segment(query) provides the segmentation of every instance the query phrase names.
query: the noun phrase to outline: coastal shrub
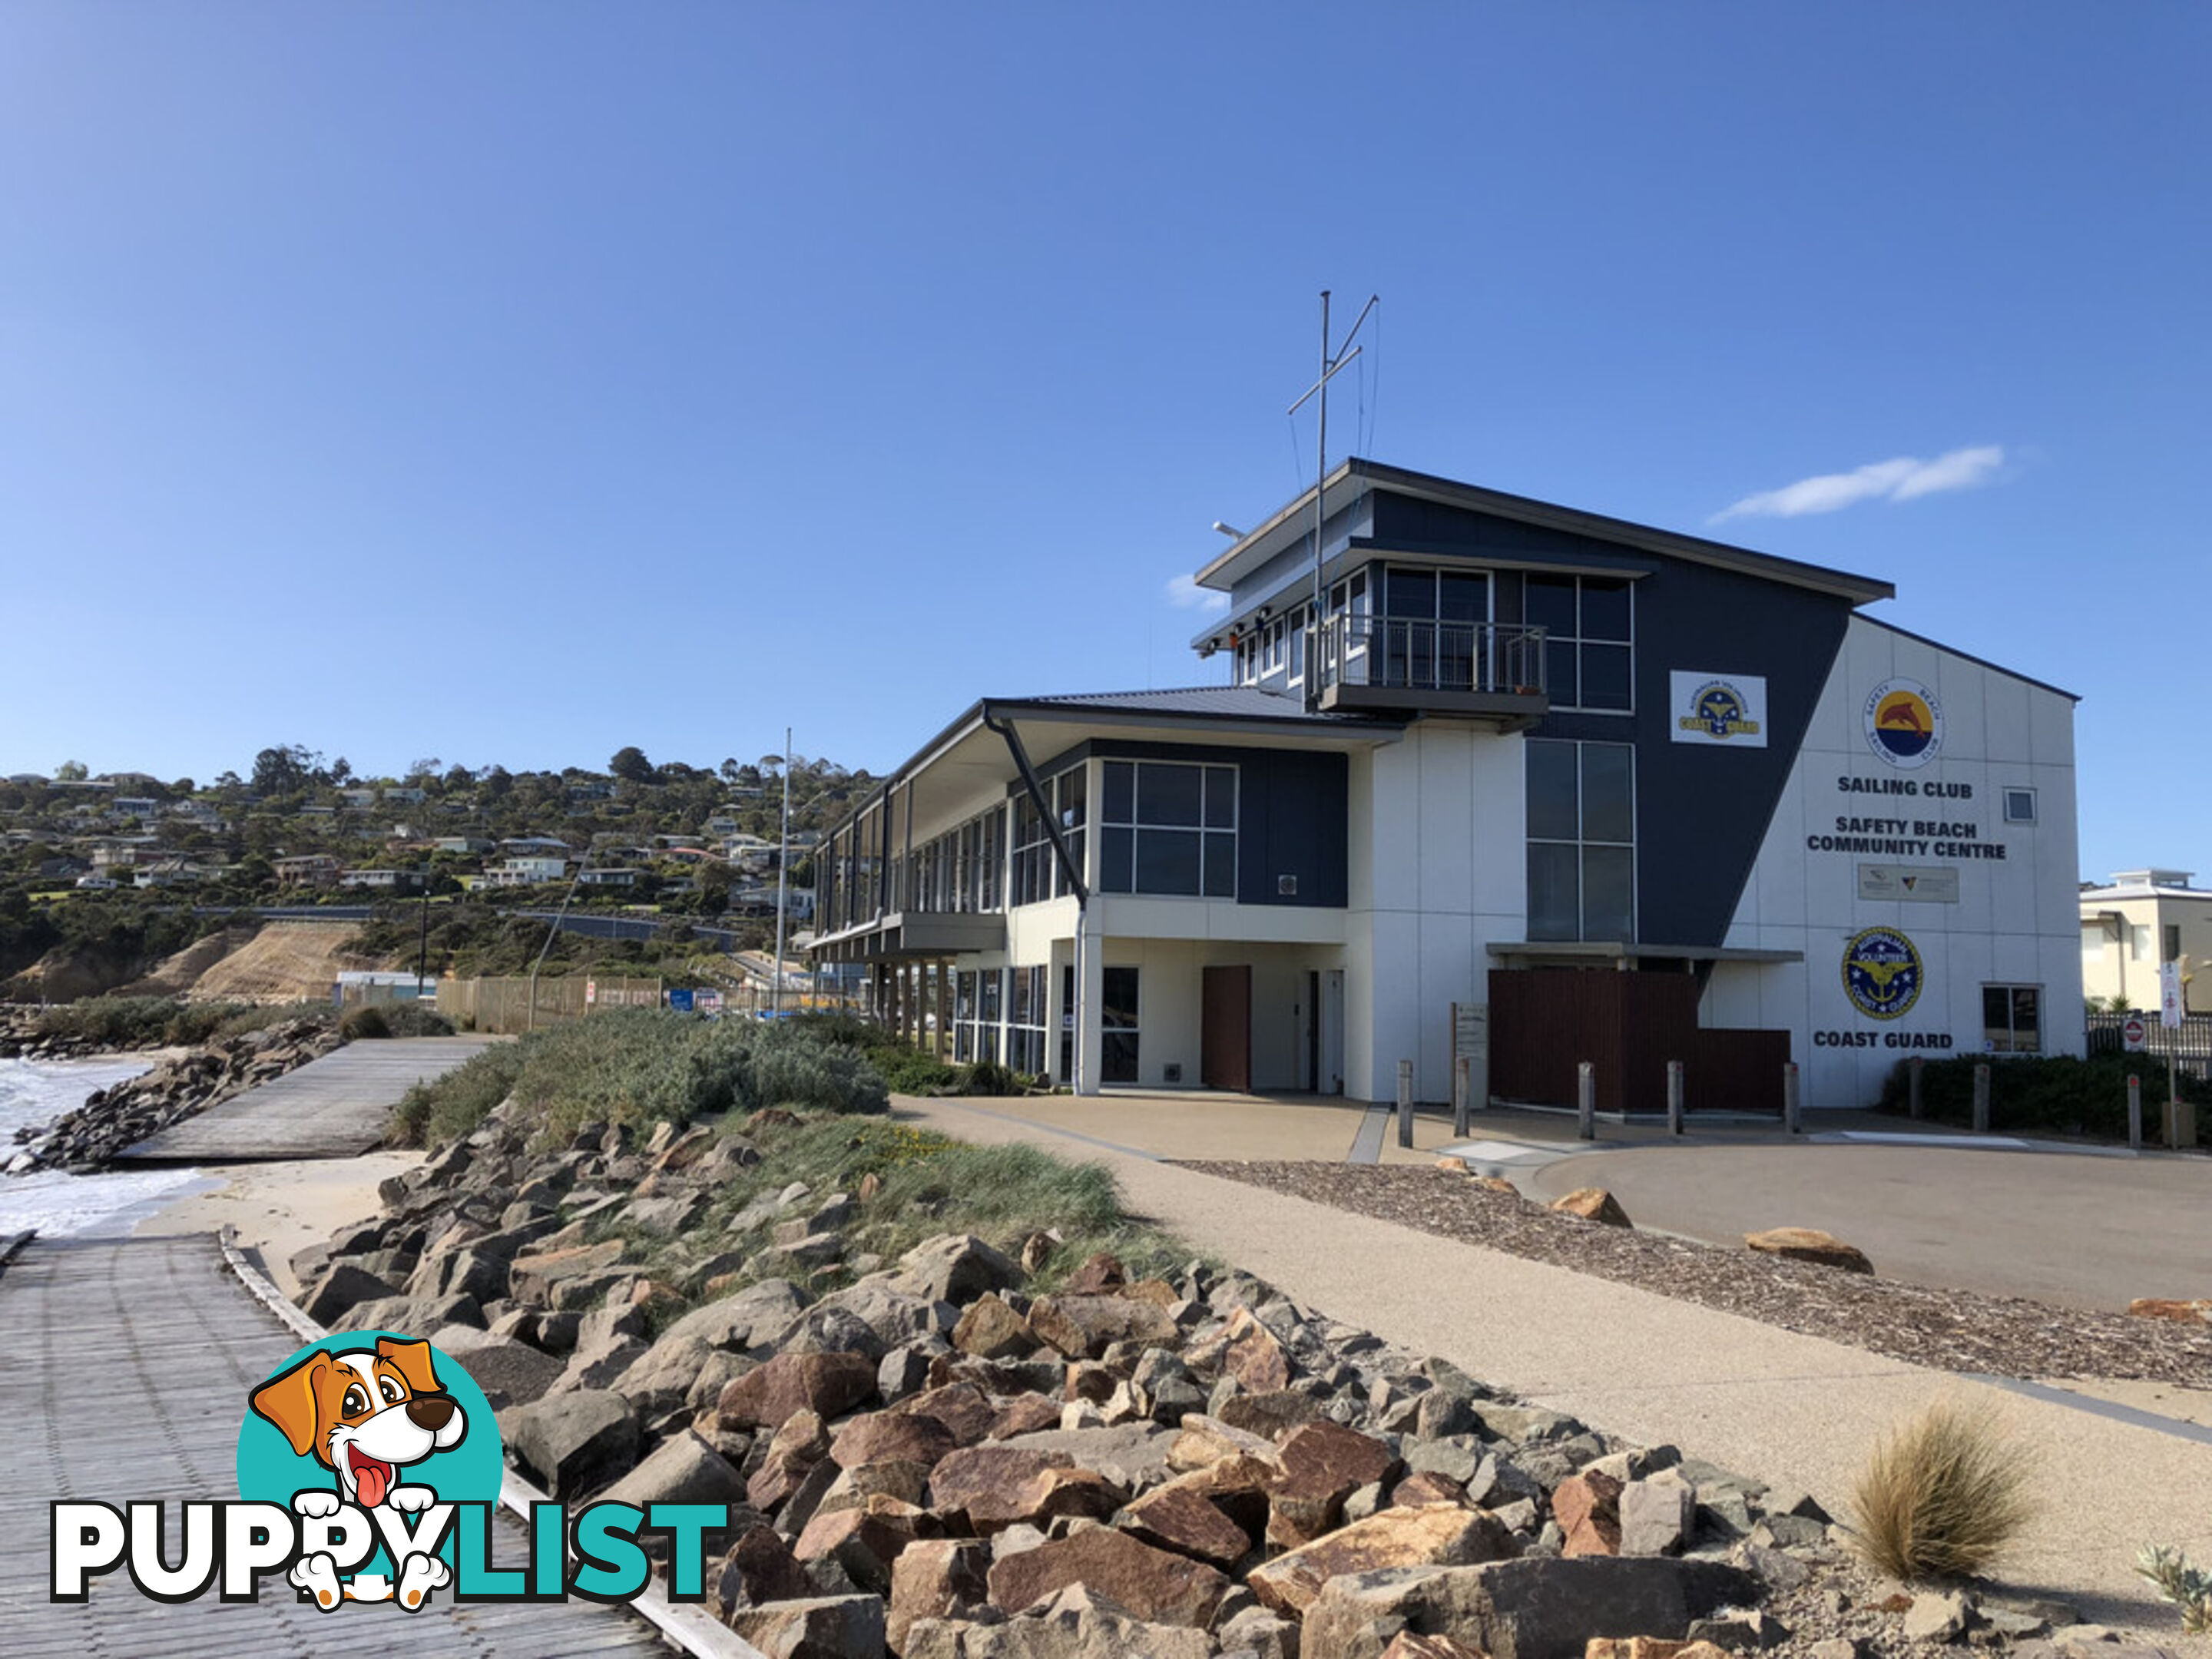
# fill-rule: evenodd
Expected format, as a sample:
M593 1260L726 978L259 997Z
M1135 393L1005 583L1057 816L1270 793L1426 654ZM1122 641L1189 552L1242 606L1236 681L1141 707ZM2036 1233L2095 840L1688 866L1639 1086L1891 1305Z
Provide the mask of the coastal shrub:
M449 1036L456 1034L452 1022L437 1012L434 1005L418 1001L401 1001L382 1006L382 1009L390 1036L396 1037Z
M383 1009L377 1005L361 1005L348 1010L339 1018L337 1029L340 1036L346 1041L387 1039L392 1036L392 1030Z
M1990 1413L1941 1401L1882 1439L1857 1478L1848 1499L1847 1523L1854 1548L1876 1570L1905 1582L1972 1575L1990 1565L2031 1516L2027 1466L2022 1452L2005 1438Z
M246 1036L276 1026L305 1019L326 1026L335 1022L336 1012L327 1001L242 1006L212 1005L222 1017L213 1034L218 1039Z
M2105 1054L2092 1058L2012 1056L1991 1060L1990 1127L2000 1133L2033 1131L2120 1140L2126 1139L2126 1079L2131 1073L2142 1079L2144 1133L2151 1141L2160 1138L2166 1086L2165 1065L2155 1054ZM1936 1122L1971 1125L1974 1069L1980 1061L1971 1055L1926 1061L1922 1071L1924 1115ZM1899 1060L1885 1080L1879 1109L1902 1115L1910 1108L1909 1061ZM2179 1076L2180 1094L2202 1108L2212 1105L2212 1085L2185 1071Z
M2191 1634L2212 1634L2212 1571L2195 1566L2182 1553L2156 1546L2145 1546L2139 1555L2136 1571L2156 1589L2161 1598L2180 1607L2184 1631Z
M520 1043L496 1042L459 1066L428 1083L419 1082L409 1087L387 1122L386 1138L389 1145L439 1146L468 1133L510 1093L521 1070L522 1059Z
M660 1010L617 1009L547 1028L486 1052L509 1056L499 1062L510 1086L487 1098L489 1085L470 1073L484 1056L422 1087L423 1097L396 1115L392 1133L402 1144L439 1141L470 1127L510 1091L544 1144L567 1138L586 1122L602 1121L641 1127L664 1121L684 1126L696 1116L782 1104L843 1115L882 1113L889 1103L883 1079L863 1055L825 1043L804 1029L732 1018L714 1022Z
M198 1046L220 1036L240 1036L301 1016L299 1006L263 1007L222 1001L191 1005L174 997L114 996L88 999L43 1009L33 1028L37 1035L66 1038L104 1048L129 1048L157 1046ZM310 1005L306 1012L327 1016L327 1005Z

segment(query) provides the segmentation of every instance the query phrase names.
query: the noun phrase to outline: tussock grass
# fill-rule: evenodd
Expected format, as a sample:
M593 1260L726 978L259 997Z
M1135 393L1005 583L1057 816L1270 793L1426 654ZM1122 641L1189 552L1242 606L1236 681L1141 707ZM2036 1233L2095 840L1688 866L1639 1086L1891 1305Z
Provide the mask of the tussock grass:
M2028 1462L2021 1449L2006 1437L1990 1412L1941 1401L1883 1437L1862 1470L1848 1499L1847 1521L1855 1548L1875 1569L1905 1582L1955 1577L1979 1572L2001 1553L2032 1516Z

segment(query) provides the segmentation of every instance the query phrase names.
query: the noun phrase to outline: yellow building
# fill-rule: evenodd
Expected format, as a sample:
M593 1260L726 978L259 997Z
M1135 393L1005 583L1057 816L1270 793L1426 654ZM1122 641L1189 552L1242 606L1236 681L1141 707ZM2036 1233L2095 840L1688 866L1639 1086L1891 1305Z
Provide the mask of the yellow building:
M2201 988L2191 983L2197 966L2212 960L2212 890L2191 887L2193 872L2161 868L2116 872L2108 885L2084 887L2079 895L2084 997L2111 1006L2154 1012L2160 1005L2160 968L2170 961L2181 964L2185 1006L2190 1012L2212 1011L2212 977Z

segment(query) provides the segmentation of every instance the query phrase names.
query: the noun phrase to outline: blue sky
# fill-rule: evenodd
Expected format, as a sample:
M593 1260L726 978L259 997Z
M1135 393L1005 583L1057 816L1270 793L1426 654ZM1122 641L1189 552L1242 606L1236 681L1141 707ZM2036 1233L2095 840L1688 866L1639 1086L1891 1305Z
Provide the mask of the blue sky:
M621 744L704 764L781 747L885 768L977 695L1210 682L1169 583L1310 481L1312 418L1282 412L1313 375L1318 289L1383 303L1331 408L1333 449L1893 579L1901 596L1876 614L2078 691L2084 872L2152 861L2212 870L2198 726L2206 500L2209 13L2192 5L702 5L198 4L17 4L0 12L0 606L9 670L0 772L85 763L208 778L270 743L301 742L377 773L427 754L470 764L599 765Z

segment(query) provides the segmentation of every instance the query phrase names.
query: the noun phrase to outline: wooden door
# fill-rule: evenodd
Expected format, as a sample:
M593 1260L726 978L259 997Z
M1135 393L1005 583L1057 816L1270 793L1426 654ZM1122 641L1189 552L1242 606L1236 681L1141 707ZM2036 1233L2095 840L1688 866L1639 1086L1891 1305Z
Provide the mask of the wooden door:
M1206 1087L1241 1091L1250 1088L1250 1035L1251 968L1248 965L1204 967L1202 985L1201 1080Z

